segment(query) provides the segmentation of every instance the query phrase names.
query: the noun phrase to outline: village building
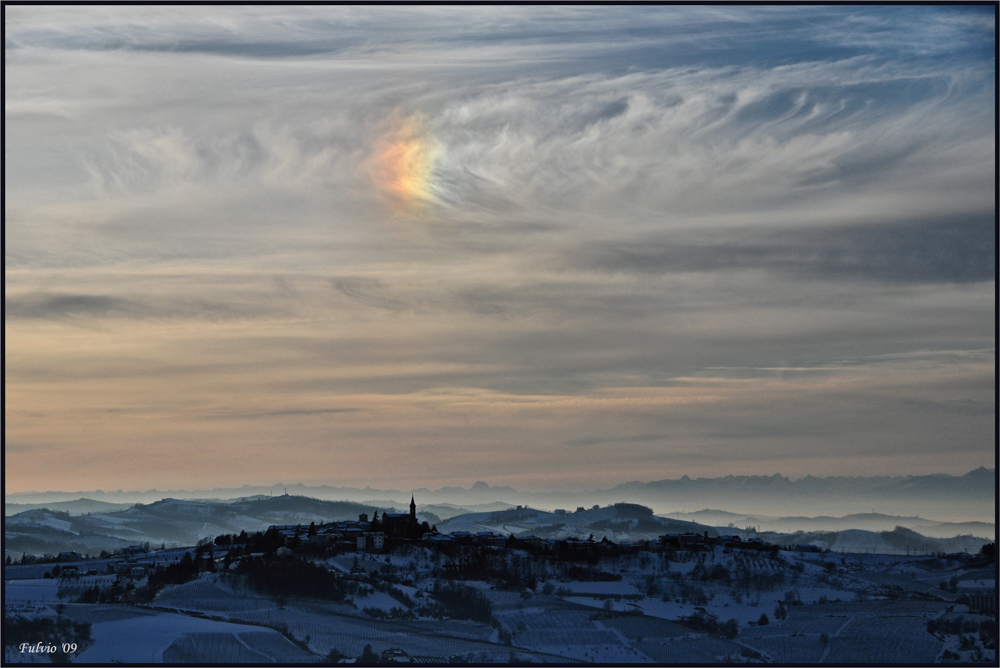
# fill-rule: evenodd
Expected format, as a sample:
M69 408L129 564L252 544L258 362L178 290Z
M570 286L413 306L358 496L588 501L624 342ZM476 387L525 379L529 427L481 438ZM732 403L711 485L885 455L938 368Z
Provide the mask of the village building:
M383 513L381 521L381 529L388 536L392 538L406 538L416 535L418 525L416 515L416 507L414 498L411 496L410 510L409 513Z
M365 532L357 537L356 542L357 550L374 550L379 551L384 549L386 535L381 532Z
M370 522L367 512L359 514L358 521L341 521L322 524L311 528L303 525L273 525L267 530L276 532L282 536L287 547L295 537L313 544L325 545L334 544L340 549L375 550L382 550L394 540L403 540L417 537L419 526L417 521L415 500L411 495L410 513L384 513L380 518L376 510Z

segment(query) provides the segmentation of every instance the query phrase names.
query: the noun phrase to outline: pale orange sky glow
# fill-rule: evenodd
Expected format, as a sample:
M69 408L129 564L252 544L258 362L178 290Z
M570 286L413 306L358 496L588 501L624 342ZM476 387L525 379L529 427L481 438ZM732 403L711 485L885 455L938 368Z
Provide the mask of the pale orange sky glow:
M120 7L17 5L5 8L5 482L7 491L194 489L297 482L406 490L487 482L532 490L608 488L627 481L754 474L791 476L960 474L995 465L995 107L992 8L882 7L418 7L262 6Z

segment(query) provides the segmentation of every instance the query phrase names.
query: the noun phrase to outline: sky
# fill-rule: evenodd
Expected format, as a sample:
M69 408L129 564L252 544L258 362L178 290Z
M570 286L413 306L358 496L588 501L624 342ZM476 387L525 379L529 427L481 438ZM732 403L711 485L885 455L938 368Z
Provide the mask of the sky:
M5 491L193 489L285 482L407 489L488 482L528 490L605 488L631 480L781 473L788 476L960 474L995 463L995 8L991 6L669 6L665 7L25 6L5 6Z

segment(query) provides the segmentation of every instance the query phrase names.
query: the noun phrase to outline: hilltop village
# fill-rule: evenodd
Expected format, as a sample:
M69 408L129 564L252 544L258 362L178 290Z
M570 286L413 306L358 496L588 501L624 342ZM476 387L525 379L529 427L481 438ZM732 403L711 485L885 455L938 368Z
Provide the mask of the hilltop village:
M18 564L7 561L10 574L26 568L39 577L68 577L103 574L142 576L158 573L179 562L187 555L194 560L209 560L227 569L242 559L272 554L279 557L301 555L313 558L355 552L370 554L391 554L394 550L419 547L450 554L457 548L468 547L487 548L497 551L518 551L538 557L594 562L619 555L671 551L706 551L716 546L776 555L780 547L755 537L743 538L739 535L719 535L714 530L662 534L659 539L632 542L567 536L563 538L544 538L533 535L498 534L492 531L454 531L442 533L426 521L418 522L415 499L411 498L409 513L360 513L357 521L348 520L294 525L270 525L266 531L215 536L214 540L202 539L196 546L151 550L148 544L128 546L96 559L86 558L73 551L42 558L25 558ZM491 513L492 517L515 521L533 512L530 508L518 506L509 510ZM618 503L614 509L624 514L644 514L652 511L636 504ZM824 551L815 544L795 545L792 549L801 552L819 553Z
M267 530L280 536L285 550L290 553L307 545L322 546L333 552L352 551L380 552L407 545L414 545L445 550L454 546L484 546L524 550L533 554L589 558L645 551L672 549L704 550L716 544L734 548L776 552L779 548L756 538L742 539L737 535L710 536L708 531L698 534L694 532L663 534L657 542L648 541L619 543L603 538L599 541L569 537L558 539L497 534L491 531L453 531L443 535L426 522L418 523L415 502L411 497L410 514L383 514L380 519L376 510L370 521L367 514L360 514L358 521L335 522L319 525L273 525ZM531 510L519 506L506 512L510 520L516 520L520 514ZM816 545L797 546L801 551L822 552ZM632 506L636 504L616 504L620 506Z

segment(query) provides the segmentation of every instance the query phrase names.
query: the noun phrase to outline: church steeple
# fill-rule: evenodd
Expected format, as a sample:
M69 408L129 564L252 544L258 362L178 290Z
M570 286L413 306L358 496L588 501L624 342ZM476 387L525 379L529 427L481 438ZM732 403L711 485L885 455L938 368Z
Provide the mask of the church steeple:
M417 523L416 516L416 506L415 501L413 496L411 494L410 513L410 525L415 528Z

